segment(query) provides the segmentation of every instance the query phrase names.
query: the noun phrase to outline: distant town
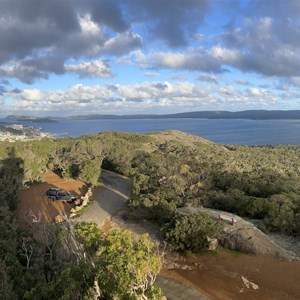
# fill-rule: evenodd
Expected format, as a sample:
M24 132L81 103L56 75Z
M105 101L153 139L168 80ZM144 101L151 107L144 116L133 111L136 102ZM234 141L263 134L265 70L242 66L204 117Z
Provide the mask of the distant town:
M44 132L40 129L39 128L37 129L29 126L25 126L20 124L0 124L0 142L3 141L13 142L18 140L25 141L41 139L41 138L50 136L50 134Z

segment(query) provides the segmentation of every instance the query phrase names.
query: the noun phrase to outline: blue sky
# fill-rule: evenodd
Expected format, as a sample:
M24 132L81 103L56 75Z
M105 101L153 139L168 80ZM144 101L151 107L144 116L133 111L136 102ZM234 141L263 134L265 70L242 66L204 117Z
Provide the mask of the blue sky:
M235 0L212 1L204 0L61 0L0 0L0 116L11 114L26 114L42 116L98 113L104 114L168 113L203 110L227 110L234 111L250 109L300 109L300 0L239 1Z

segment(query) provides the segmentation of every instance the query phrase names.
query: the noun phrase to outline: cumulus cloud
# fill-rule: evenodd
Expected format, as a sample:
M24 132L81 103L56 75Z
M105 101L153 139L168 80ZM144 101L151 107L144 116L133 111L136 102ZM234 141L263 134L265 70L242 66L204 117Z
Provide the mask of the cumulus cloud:
M229 109L232 107L240 106L241 109L252 108L258 105L262 106L275 104L282 100L284 94L278 95L257 87L250 87L246 90L242 91L233 86L217 86L212 83L205 83L175 82L164 81L150 82L146 82L128 85L112 84L88 86L80 84L72 86L65 90L59 90L43 91L36 89L25 89L19 93L7 92L14 101L10 108L17 110L33 111L38 113L59 111L61 114L68 115L70 114L68 107L72 106L72 114L80 113L81 114L93 111L100 111L103 113L109 113L120 114L120 108L122 113L137 111L149 110L159 108L164 109L170 107L180 109L182 108L194 110L199 109Z
M203 0L187 0L183 2L181 0L139 1L131 1L127 1L128 10L132 13L132 17L134 21L141 22L147 21L147 28L151 36L167 42L172 47L177 47L186 45L188 41L197 31L205 16L209 9L209 1Z
M83 108L99 109L132 108L138 103L139 107L181 106L186 105L193 107L208 106L212 103L219 107L229 105L261 105L279 103L280 99L276 92L285 100L289 95L295 99L300 85L300 37L299 20L300 6L298 0L280 1L273 6L265 1L252 0L246 3L235 1L221 3L207 0L155 0L151 1L147 0L93 0L79 1L1 0L0 5L0 93L8 102L13 101L15 109L28 109L35 103L31 109L43 111L62 109L68 104ZM115 75L114 83L119 79L115 63L121 64L121 77L128 64L132 75L125 79L120 77L121 82L133 82L137 84L112 84L90 87L82 85L75 85L65 90L55 90L46 92L35 89L17 90L9 87L8 78L15 86L14 77L30 85L39 79L49 79L51 74L62 75L68 73L77 74L79 78L92 77L108 79ZM141 73L134 68L142 69L143 76L155 77L161 74L177 82L141 82L135 75ZM255 86L243 78L238 80L236 75L227 77L228 73L237 71L242 75L251 72ZM273 82L264 86L258 83L262 78ZM191 77L190 70L197 84L186 82ZM226 13L226 16L216 20L216 15ZM275 80L283 84L274 85Z
M213 72L219 73L226 71L222 66L222 61L225 55L229 56L231 53L223 53L223 56L220 55L221 53L217 51L216 47L208 50L203 48L191 48L186 51L178 52L165 51L153 52L146 54L139 50L132 52L128 55L119 60L120 63L128 63L130 62L137 65L142 68L149 69L156 69L154 70L162 69L185 70Z
M135 33L131 32L124 32L120 34L119 34L115 37L109 39L105 42L101 51L104 53L109 53L117 56L122 55L129 52L133 49L134 49L138 48L142 46L142 40L141 36Z
M79 74L80 76L81 77L90 76L102 78L108 78L112 77L112 71L108 64L103 61L99 60L93 60L95 61L82 62L78 64L71 64L65 65L65 68L67 72Z
M133 30L133 24L143 24L143 32L155 37L160 38L173 46L184 45L188 39L187 34L195 33L209 8L206 0L188 0L183 5L182 1L174 0L171 6L169 1L134 1L128 0L122 1L96 0L76 1L61 1L17 0L13 1L3 0L0 4L0 61L1 67L0 74L9 77L15 77L26 83L31 83L40 78L47 79L51 73L63 74L66 61L73 59L91 58L97 60L106 55L118 56L123 55L143 46L143 38ZM72 72L76 69L72 66Z
M35 57L31 56L21 60L11 60L6 64L0 65L0 75L8 77L17 78L24 82L29 84L34 82L35 78L39 78L48 79L49 73L62 74L64 73L63 59L61 57L47 56Z
M106 0L100 1L89 0L85 1L44 1L32 0L24 1L18 0L14 1L2 0L0 4L0 34L1 38L0 49L0 76L15 77L26 83L31 83L40 78L47 79L50 73L63 74L65 62L70 59L89 58L98 60L101 55L120 55L142 46L142 38L130 29L130 24L125 20L120 1L110 1Z
M245 19L241 27L235 28L223 34L224 48L227 51L235 51L236 55L229 61L229 64L245 72L253 72L269 76L300 76L300 55L298 49L300 45L300 31L292 20L279 18L278 20L270 17L262 17L258 19Z

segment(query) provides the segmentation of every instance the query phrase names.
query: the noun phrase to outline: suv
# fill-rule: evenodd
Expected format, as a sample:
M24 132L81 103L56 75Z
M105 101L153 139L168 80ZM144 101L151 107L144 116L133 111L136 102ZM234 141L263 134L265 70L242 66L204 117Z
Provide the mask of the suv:
M75 205L80 205L81 203L80 199L75 195L71 194L66 191L61 189L51 188L48 191L47 189L46 195L48 198L54 201L54 200L58 200L65 201L69 203L73 203L73 201Z

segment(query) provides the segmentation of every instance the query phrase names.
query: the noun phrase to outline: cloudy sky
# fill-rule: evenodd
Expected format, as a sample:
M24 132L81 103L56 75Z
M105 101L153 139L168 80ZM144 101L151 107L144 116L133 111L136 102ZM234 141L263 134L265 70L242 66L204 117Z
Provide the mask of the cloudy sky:
M202 110L287 109L300 109L300 0L258 0L248 1L226 0L68 0L0 0L0 116L11 114L27 114L43 116L97 113L105 114L167 113Z

